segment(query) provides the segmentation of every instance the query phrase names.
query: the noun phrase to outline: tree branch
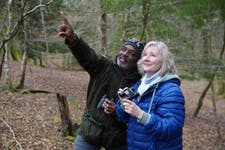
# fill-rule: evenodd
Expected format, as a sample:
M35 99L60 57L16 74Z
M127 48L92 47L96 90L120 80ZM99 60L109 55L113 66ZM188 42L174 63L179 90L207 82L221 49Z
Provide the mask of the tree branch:
M175 6L176 5L184 4L188 2L188 0L183 0L185 1L175 1L171 2L159 3L161 4L156 3L152 4L152 7L158 7L156 8L162 7L166 7L171 5Z
M10 33L9 34L10 36L8 38L4 39L2 43L1 42L1 47L10 40L16 35L24 19L25 19L36 10L41 7L45 7L49 5L53 2L54 2L54 0L50 0L48 3L40 5L35 6L34 8L30 10L26 13L24 13L14 26Z
M35 11L39 8L41 7L45 7L51 4L54 0L50 0L47 4L41 4L36 6L32 9L28 11L28 12L23 15L24 20L28 15L29 15Z
M223 41L223 45L220 55L220 60L222 60L225 49L225 24L224 27L224 32Z
M15 136L15 134L13 130L9 124L3 119L0 117L0 120L2 120L4 124L8 127L13 136L14 141L15 139L16 145L18 145L20 150L22 150L22 146L21 145L18 141Z

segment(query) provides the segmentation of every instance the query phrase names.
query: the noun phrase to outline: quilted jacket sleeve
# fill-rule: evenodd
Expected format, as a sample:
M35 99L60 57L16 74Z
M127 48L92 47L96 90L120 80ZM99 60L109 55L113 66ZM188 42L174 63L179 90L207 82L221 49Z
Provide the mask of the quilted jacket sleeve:
M117 103L116 108L116 112L118 119L126 123L128 122L129 116L126 112L125 112L120 100L118 100Z

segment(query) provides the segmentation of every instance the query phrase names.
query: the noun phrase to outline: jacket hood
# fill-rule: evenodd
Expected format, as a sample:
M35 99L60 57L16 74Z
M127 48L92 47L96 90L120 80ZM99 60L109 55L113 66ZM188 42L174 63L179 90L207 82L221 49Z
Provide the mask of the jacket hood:
M180 85L180 79L178 75L176 74L169 73L165 74L162 78L161 76L161 79L156 83L155 84L167 81L173 79L177 79L179 82Z

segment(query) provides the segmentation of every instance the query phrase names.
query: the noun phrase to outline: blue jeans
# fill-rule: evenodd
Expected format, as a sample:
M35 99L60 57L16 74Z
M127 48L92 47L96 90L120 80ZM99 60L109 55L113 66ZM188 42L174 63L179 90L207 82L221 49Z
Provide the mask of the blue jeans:
M80 135L78 134L75 140L74 146L74 150L100 150L101 146L102 145L94 145L90 144L84 140L84 138ZM110 149L111 150L127 150L127 146L123 146L119 147Z

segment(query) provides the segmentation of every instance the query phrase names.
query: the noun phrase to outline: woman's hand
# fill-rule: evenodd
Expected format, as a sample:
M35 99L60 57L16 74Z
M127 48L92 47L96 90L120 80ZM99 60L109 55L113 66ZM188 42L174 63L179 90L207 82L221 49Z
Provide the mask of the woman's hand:
M121 101L125 111L126 112L132 116L133 116L140 120L141 119L143 115L143 111L141 110L139 106L138 106L132 101L125 98L121 98L123 99Z
M137 119L141 119L143 115L143 111L139 108L140 107L136 105L133 101L129 100L126 98L124 98L120 96L122 92L123 94L124 90L128 89L127 87L123 89L120 88L117 93L118 93L118 95L121 101L122 106L124 107L124 111L129 114L137 118Z

